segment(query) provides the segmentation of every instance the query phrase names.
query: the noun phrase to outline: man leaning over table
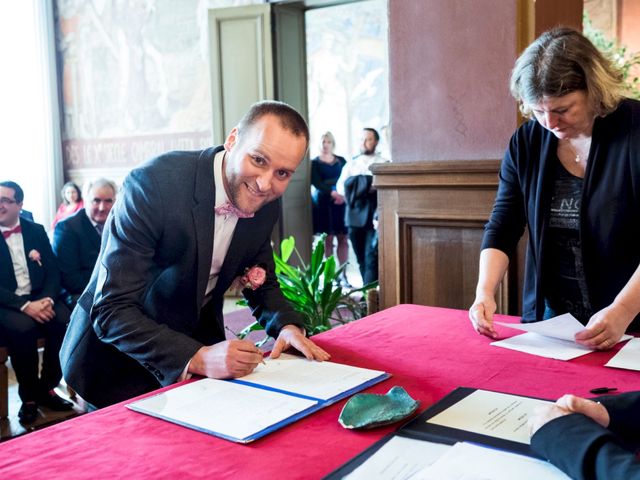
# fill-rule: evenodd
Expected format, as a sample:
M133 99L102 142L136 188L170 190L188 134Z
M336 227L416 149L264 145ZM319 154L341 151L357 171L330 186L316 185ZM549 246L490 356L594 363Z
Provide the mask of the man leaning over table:
M103 407L170 384L192 374L215 378L241 377L253 371L262 358L260 350L247 340L225 340L222 310L224 293L236 278L251 273L267 273L263 283L256 282L243 290L254 315L276 340L271 356L276 358L285 348L294 347L310 359L327 360L330 355L304 336L303 321L282 296L275 276L270 237L280 211L280 198L307 150L309 135L306 123L294 109L283 103L267 101L254 104L228 136L224 145L195 152L171 152L160 156L133 170L124 181L121 197L107 222L101 252L90 282L75 308L61 352L61 359L66 382L94 407Z
M554 404L538 408L529 421L529 427L532 435L531 446L534 451L543 456L574 479L587 480L627 480L640 479L640 462L635 454L640 446L640 392L629 392L613 396L600 397L598 402L570 395L564 395Z

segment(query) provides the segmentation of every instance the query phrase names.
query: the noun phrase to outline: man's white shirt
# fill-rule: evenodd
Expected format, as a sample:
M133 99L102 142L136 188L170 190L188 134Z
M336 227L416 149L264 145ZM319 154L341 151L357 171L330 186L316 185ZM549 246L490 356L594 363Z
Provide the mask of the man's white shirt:
M235 215L228 215L224 216L215 214L212 210L214 217L214 227L213 250L211 266L209 277L206 290L204 303L208 302L211 291L216 287L219 274L221 268L229 248L238 219ZM228 199L224 186L222 174L222 168L225 151L224 149L215 155L214 162L215 206L216 208L226 203Z
M4 240L8 247L12 261L15 277L16 277L17 287L14 293L19 296L31 294L31 285L27 262L24 248L23 233L14 233ZM18 226L21 223L18 221L13 227L0 227L0 232L10 230Z
M336 189L337 193L343 196L345 195L344 184L347 178L359 175L372 175L370 168L373 163L384 163L390 161L377 154L369 155L361 154L348 161L341 171L341 174L336 184Z

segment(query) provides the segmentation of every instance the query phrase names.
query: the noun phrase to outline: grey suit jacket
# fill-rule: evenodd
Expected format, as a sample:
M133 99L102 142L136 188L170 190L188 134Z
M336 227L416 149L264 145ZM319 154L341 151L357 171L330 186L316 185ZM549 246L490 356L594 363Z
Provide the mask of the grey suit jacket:
M210 302L202 309L212 259L215 193L213 174L213 157L222 147L195 152L172 152L161 156L132 171L124 182L123 191L108 220L99 258L88 286L75 309L60 355L65 379L85 399L99 408L172 383L180 376L191 357L203 346L224 340L222 311L223 295L235 278L254 265L261 264L267 268L267 281L256 291L244 291L254 314L272 336L276 336L285 324L302 325L302 320L281 295L274 272L270 235L279 214L279 201L266 205L252 218L239 220Z

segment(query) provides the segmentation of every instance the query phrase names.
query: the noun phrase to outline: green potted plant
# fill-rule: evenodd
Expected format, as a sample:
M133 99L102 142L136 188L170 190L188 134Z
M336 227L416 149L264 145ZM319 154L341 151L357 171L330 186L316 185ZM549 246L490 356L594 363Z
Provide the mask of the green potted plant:
M602 31L594 27L588 15L584 13L583 18L583 33L594 45L597 49L610 58L613 63L619 68L623 76L624 81L627 87L629 97L636 99L640 99L640 79L638 76L638 70L640 63L640 53L634 52L629 52L626 46L622 45L618 45L616 41L606 38Z
M366 315L366 304L363 299L367 291L377 287L378 282L371 282L359 288L343 290L339 283L340 277L347 264L338 266L334 256L324 257L324 234L317 242L312 252L310 262L306 264L295 247L295 239L291 236L281 242L279 254L274 251L275 271L282 293L295 309L303 316L306 330L308 335L316 334L330 329L334 326L358 319ZM237 334L238 338L244 338L252 331L261 330L262 326L256 321ZM299 266L290 263L295 252ZM257 344L265 343L268 338Z

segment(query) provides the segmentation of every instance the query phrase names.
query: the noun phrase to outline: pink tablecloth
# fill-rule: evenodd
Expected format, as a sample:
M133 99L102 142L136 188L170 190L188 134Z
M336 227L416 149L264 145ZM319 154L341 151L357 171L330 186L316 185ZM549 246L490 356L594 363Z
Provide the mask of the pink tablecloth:
M161 478L310 479L322 477L391 431L391 427L362 432L344 430L337 422L344 400L249 445L239 445L131 411L119 404L13 440L0 444L0 479L42 478L106 478L157 479ZM589 389L596 387L617 387L620 392L640 389L640 373L602 367L614 352L595 352L568 362L552 360L491 346L489 339L478 335L472 330L466 311L461 311L410 305L401 305L314 337L321 346L332 353L333 361L387 371L394 376L367 391L383 393L395 385L402 386L426 408L458 386L476 387L553 399L567 392L589 397ZM518 333L506 328L501 331L507 337ZM517 321L511 317L502 317L508 321Z

